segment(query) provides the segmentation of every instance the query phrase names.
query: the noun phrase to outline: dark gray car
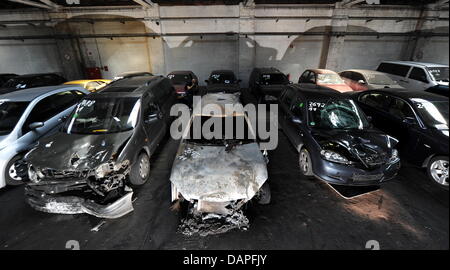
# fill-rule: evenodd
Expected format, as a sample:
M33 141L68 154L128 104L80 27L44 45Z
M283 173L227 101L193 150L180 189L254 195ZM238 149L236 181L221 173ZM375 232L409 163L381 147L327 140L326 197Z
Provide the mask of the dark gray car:
M62 130L54 135L46 138L25 157L29 167L29 176L31 181L26 188L27 199L30 205L37 210L46 212L67 214L86 213L105 218L116 218L124 215L133 210L131 200L133 188L140 186L148 181L150 174L150 159L158 145L166 135L170 121L170 109L176 99L174 90L168 78L149 76L139 76L118 81L99 92L88 96L80 102L67 120Z

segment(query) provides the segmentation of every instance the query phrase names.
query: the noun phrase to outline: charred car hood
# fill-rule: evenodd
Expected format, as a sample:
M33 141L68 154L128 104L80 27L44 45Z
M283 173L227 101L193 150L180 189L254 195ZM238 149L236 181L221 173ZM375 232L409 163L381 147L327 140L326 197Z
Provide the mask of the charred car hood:
M94 135L74 134L69 134L61 132L45 138L38 143L40 144L25 157L27 161L37 168L50 168L56 170L75 170L79 171L86 170L91 170L108 161L115 155L119 155L118 151L128 140L134 131L128 131L119 133Z
M227 153L224 146L205 146L182 143L176 157L174 162L170 179L172 183L185 199L190 200L202 200L212 202L228 202L242 199L249 200L257 193L268 177L266 163L257 143L252 143L237 146Z
M311 134L319 144L323 150L331 150L336 152L356 161L360 161L369 166L378 165L387 161L391 155L392 150L398 142L396 139L377 130L313 130Z
M239 85L235 84L214 84L212 85L208 85L206 86L207 92L211 93L218 92L233 93L241 91Z

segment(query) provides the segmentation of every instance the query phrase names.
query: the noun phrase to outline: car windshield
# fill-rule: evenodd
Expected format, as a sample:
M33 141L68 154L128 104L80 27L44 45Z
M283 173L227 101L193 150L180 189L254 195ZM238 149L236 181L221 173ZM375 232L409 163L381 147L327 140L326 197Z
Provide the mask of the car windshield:
M70 134L95 134L116 133L131 130L136 126L138 119L140 107L140 99L133 97L127 97L125 98L107 98L85 99L80 102L65 124L64 131Z
M390 77L384 74L366 74L365 76L369 84L380 85L391 85L396 84Z
M233 73L218 73L216 74L212 74L209 79L209 83L214 84L232 84L236 83L236 79Z
M344 84L344 82L341 77L337 74L329 73L325 73L327 74L317 74L317 82L323 84Z
M326 129L361 129L368 128L369 124L364 114L356 105L353 100L312 100L308 102L308 125L315 128Z
M260 81L262 85L267 85L282 84L286 84L287 82L287 80L284 74L262 74L261 77Z
M23 113L29 104L29 102L14 102L4 101L0 100L0 136L7 135L11 133L14 128L21 117Z
M31 81L29 78L11 78L13 79L9 79L2 87L11 88L23 89L28 87L28 83L29 85Z
M171 80L172 84L178 85L179 84L185 84L191 81L190 76L186 74L169 74L167 77Z
M414 98L410 100L412 100L415 106L416 110L421 117L425 124L429 127L438 129L443 130L449 130L448 124L449 118L449 104L448 100L446 101L430 101L419 98Z
M216 116L195 116L192 120L190 127L189 132L185 138L188 142L205 145L247 144L255 141L254 134L247 121L249 120L243 116L230 116L226 117Z
M442 82L449 82L449 67L428 67L429 72L431 73L435 80L435 81Z

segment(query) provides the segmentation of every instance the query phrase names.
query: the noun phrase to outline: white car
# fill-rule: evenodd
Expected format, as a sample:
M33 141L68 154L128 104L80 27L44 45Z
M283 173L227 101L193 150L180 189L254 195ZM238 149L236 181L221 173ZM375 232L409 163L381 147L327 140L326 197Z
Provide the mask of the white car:
M76 103L90 92L80 87L61 85L26 89L0 95L0 188L10 185L17 185L22 184L27 177L27 168L20 165L23 157L36 143L39 139L57 129L63 121L64 117L68 116L73 109Z
M428 63L405 61L383 61L378 65L377 71L387 73L391 78L399 83L403 87L410 90L424 90L437 85L442 85L449 86L449 66L447 65Z

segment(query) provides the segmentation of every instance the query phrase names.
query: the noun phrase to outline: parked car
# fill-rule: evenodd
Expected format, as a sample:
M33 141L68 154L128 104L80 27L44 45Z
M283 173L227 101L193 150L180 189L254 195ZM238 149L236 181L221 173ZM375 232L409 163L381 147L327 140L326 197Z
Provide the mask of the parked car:
M60 127L63 118L69 115L77 102L89 93L81 87L69 86L49 86L15 91L4 95L0 96L0 189L6 185L15 185L22 184L27 178L27 169L23 167L22 160L26 152L32 148L39 139L55 131Z
M114 75L113 81L120 80L120 79L136 77L141 76L153 76L153 74L149 72L143 71L128 71L130 72L125 72L118 74L115 77Z
M432 87L431 87L425 90L427 92L437 94L442 96L449 97L449 86L443 85L437 85Z
M233 71L229 70L216 70L211 72L209 79L204 81L207 83L206 90L207 93L216 93L220 92L229 93L235 93L240 92L240 88L239 84L242 80L237 79Z
M279 98L280 109L279 122L282 129L299 154L299 163L302 174L307 177L313 176L330 183L339 185L360 186L378 185L394 178L397 174L400 167L400 161L396 148L397 140L372 127L367 118L355 102L348 97L330 89L324 88L317 91L316 87L310 86L293 85L288 87Z
M300 77L298 83L303 84L315 85L319 86L319 90L322 87L326 87L330 88L339 92L348 92L352 90L336 72L330 70L322 69L307 69Z
M90 92L94 92L98 91L104 87L111 82L111 80L103 79L97 79L93 80L80 80L70 81L63 84L70 85L79 85L84 88Z
M393 80L386 74L378 71L357 69L351 70L346 70L339 73L341 77L350 88L354 91L364 91L369 89L390 88L402 88L398 83Z
M186 96L186 88L187 86L192 84L194 79L197 83L197 87L198 85L198 77L191 71L171 71L167 76L171 81L179 98L182 98Z
M443 187L448 187L449 125L449 103L448 98L423 91L415 91L403 89L385 89L381 90L372 90L360 93L355 98L365 112L372 117L374 125L378 128L400 140L398 148L402 157L410 163L427 169L428 174L431 180Z
M59 75L51 73L47 73L45 74L34 74L20 75L10 79L0 88L0 94L4 94L15 91L28 88L48 86L59 85L67 81L67 80Z
M234 105L239 103L239 95L219 93L221 94L208 94L202 97L202 106L217 105L224 113L218 116L205 111L192 116L180 142L179 148L174 161L170 177L172 193L172 202L187 202L191 213L195 216L202 216L201 220L206 220L210 218L217 218L225 220L234 220L241 226L246 226L249 219L235 217L242 217L242 206L254 198L261 204L268 204L270 200L270 189L267 180L268 176L266 160L257 143L255 130L244 111L231 112L227 113L224 108L226 103ZM211 138L203 133L195 138L195 122L199 121L202 126L213 117L218 117L222 127L219 132L220 137ZM231 134L224 129L228 126L224 123L232 123L233 129L231 136L225 139L225 134ZM238 127L242 128L242 136L239 136ZM216 125L213 132L217 133Z
M269 101L276 101L280 93L284 90L284 86L290 83L290 82L287 76L277 69L272 67L273 68L254 68L250 75L249 82L249 89L252 94L256 97L259 103Z
M397 81L404 88L412 90L424 90L437 85L449 85L449 66L439 64L427 63L404 61L382 61L376 70L382 72L389 74L393 80Z
M19 75L15 74L9 73L0 73L0 86L1 88L3 84L4 84L10 79L15 77Z
M52 213L68 214L87 213L102 218L117 218L133 211L132 200L133 189L146 183L150 175L150 159L158 145L166 135L170 121L170 109L176 99L170 80L159 76L140 76L121 80L111 87L107 86L102 91L89 95L80 101L59 132L40 141L38 146L30 151L24 158L27 163L30 181L26 187L27 202L36 210Z

